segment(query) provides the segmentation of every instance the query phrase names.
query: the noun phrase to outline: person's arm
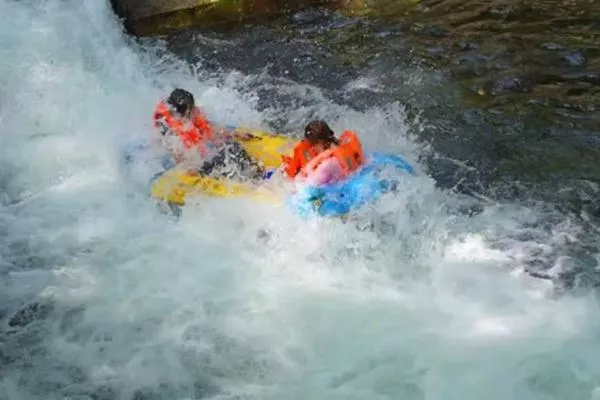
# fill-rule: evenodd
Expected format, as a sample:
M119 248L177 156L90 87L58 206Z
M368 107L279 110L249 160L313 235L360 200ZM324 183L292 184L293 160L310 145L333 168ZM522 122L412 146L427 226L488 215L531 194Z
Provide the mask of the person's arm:
M292 152L292 156L288 156L282 155L283 163L282 167L285 173L290 179L294 179L300 173L301 167L300 154L300 150L297 145Z
M153 117L153 124L154 130L151 136L151 141L156 144L160 144L161 139L169 133L169 129L164 117L157 113Z
M234 130L231 130L221 126L219 126L214 128L214 132L216 133L218 137L226 141L241 140L247 140L252 139L257 137L248 132L238 132Z

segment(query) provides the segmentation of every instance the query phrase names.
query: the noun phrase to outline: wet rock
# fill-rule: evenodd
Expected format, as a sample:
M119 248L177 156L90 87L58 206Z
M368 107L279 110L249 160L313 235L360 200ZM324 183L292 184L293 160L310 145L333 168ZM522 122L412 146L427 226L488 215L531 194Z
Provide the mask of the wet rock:
M380 31L375 33L374 36L380 38L384 38L398 36L402 36L402 33L398 31L390 30L382 30Z
M547 106L549 105L549 101L546 99L531 99L527 101L527 104L532 105Z
M454 64L459 66L456 70L460 75L467 76L471 75L476 76L481 76L485 74L488 69L488 63L487 65L488 57L478 54L473 55L468 55L462 56L458 58L454 61Z
M462 116L463 121L470 125L479 125L483 123L484 121L484 113L482 110L478 109L471 109L465 111Z
M553 277L549 275L545 272L541 272L529 270L526 267L524 271L532 277L540 279L549 280L553 280Z
M586 134L580 135L580 140L579 140L584 146L585 147L591 148L600 149L600 133L590 133Z
M479 203L471 203L473 204L464 205L460 205L456 210L456 212L462 215L464 215L468 217L472 217L481 214L485 209L484 205L483 205Z
M480 54L476 54L474 55L468 55L457 58L456 63L459 64L476 63L480 63L488 61L488 57L485 56Z
M503 78L498 80L494 83L492 93L496 94L509 91L512 92L516 92L523 91L524 87L522 81L517 78Z
M351 19L341 18L336 20L335 20L328 26L332 29L337 29L344 28L349 26L356 25L360 23L360 19Z
M431 56L436 59L441 59L446 58L446 50L444 47L440 46L435 46L437 47L431 47L426 49L427 53Z
M570 53L563 56L563 59L571 66L582 66L584 65L586 60L584 56L581 52L577 51L577 52Z
M442 46L434 46L436 47L431 47L427 48L427 52L430 54L441 54L445 52L445 48Z
M298 25L305 24L312 24L327 16L324 10L314 9L309 10L304 10L293 14L292 18Z
M413 31L424 35L429 36L436 38L444 38L450 36L450 32L445 29L433 26L426 26L418 23L413 26Z
M293 60L292 60L298 67L302 67L307 68L317 63L317 61L313 55L309 54L299 54L298 57L293 58Z
M46 318L53 308L53 305L50 303L45 303L35 302L27 305L16 313L8 322L9 326L14 327L23 327L29 324L35 320L40 320Z
M542 48L543 48L550 51L564 50L565 48L565 47L559 44L551 42L546 43L542 44Z
M458 45L459 50L464 51L479 50L480 48L480 46L474 43L463 41L461 41Z
M596 85L600 85L600 74L596 73L588 72L571 72L562 74L557 77L558 79L570 82L582 81Z
M548 265L548 261L540 258L534 258L526 261L525 262L524 270L534 276L536 276L532 274L540 274L536 277L541 277L546 278L552 279L550 275L547 271L552 265Z

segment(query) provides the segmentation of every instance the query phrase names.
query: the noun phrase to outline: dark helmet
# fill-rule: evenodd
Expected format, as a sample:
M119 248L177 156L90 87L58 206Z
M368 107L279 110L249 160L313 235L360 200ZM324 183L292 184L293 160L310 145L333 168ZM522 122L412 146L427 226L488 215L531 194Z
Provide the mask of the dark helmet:
M184 114L195 106L195 101L193 95L189 92L179 88L177 88L172 91L167 100L167 103L173 107L178 113L182 115Z
M337 144L337 140L334 133L328 125L327 123L321 120L314 120L305 126L305 139L312 143L321 142L328 144Z

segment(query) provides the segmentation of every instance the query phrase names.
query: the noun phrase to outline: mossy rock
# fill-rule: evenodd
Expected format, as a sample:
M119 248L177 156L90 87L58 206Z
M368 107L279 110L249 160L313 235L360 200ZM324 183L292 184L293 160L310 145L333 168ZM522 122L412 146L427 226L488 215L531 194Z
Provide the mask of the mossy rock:
M139 36L151 36L167 34L185 29L201 27L208 28L238 24L243 21L258 18L264 18L316 5L334 5L338 0L289 0L284 2L272 0L182 0L173 2L167 8L166 3L161 7L160 3L154 7L146 6L130 7L114 6L115 10L121 9L121 13L126 19L125 23L130 33ZM127 3L127 0L113 0L114 3ZM138 1L138 4L147 4L142 1ZM146 0L149 5L153 1Z

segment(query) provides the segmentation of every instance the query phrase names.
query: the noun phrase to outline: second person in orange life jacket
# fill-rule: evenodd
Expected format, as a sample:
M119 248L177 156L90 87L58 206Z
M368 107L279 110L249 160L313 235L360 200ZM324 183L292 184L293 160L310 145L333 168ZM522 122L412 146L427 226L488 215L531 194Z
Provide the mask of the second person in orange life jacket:
M251 179L259 179L263 177L264 170L258 162L252 158L240 144L232 139L236 136L239 137L244 135L231 134L224 129L218 129L212 126L200 109L196 106L193 95L188 91L178 88L173 90L165 101L161 101L156 108L153 117L154 125L158 130L159 140L172 154L178 164L183 162L194 165L192 169L203 175L220 176L232 176L231 166L226 165L230 159L238 168L238 174ZM194 161L198 157L206 160L199 163Z
M299 178L311 185L321 185L334 183L344 179L364 164L364 157L360 141L354 132L348 130L343 132L338 140L326 122L319 120L313 120L305 128L304 139L297 144L291 157L283 156L284 164L283 169L286 175L292 179Z

